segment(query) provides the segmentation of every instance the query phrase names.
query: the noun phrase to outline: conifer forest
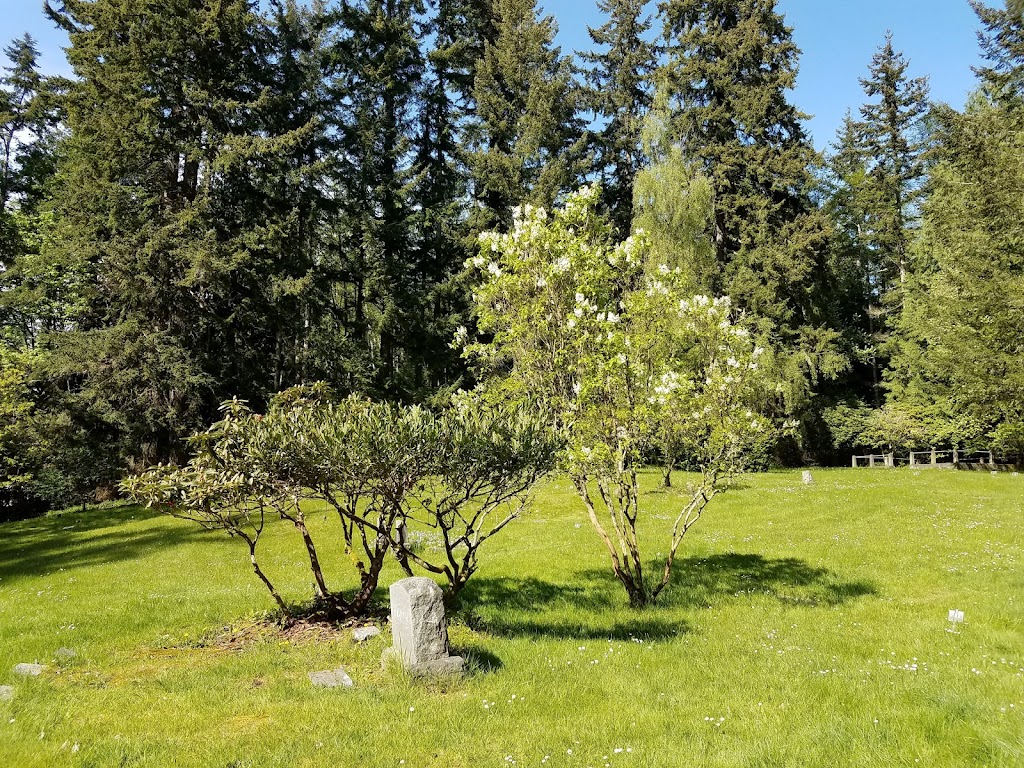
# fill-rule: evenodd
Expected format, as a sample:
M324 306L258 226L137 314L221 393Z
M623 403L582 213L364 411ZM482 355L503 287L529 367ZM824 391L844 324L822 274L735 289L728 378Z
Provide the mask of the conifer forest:
M27 34L7 42L0 87L0 517L113 499L123 478L160 463L182 464L195 449L187 439L217 419L220 404L236 397L261 414L277 392L322 381L335 393L432 408L502 370L476 367L457 339L490 339L475 310L474 262L528 210L555 210L589 189L614 242L643 233L651 255L694 296L728 297L766 353L774 384L767 410L790 425L759 451L763 466L849 465L851 455L941 448L1024 456L1024 11L1012 2L972 0L981 51L975 90L962 108L932 101L928 78L888 35L861 68L861 96L824 152L817 151L792 96L801 54L774 0L597 0L605 23L590 29L591 50L560 50L554 21L532 0L46 0L45 15L68 35L71 77L45 74L35 41Z

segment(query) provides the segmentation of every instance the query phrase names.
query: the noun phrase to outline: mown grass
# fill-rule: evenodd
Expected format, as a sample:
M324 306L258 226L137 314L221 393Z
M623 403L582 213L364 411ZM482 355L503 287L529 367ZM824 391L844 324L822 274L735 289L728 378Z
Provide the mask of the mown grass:
M0 684L15 684L15 700L0 703L0 766L590 766L1024 766L1024 570L1022 566L1024 477L940 471L815 471L816 484L804 487L797 471L754 476L719 501L691 535L663 606L637 613L611 578L600 545L566 482L545 486L533 511L493 542L451 628L452 643L472 659L473 674L456 682L413 682L379 669L388 634L357 647L346 635L312 644L269 639L230 649L203 641L221 628L272 607L237 543L138 508L93 511L0 526ZM309 594L301 552L287 528L276 526L270 537L266 567L289 597ZM676 495L658 491L653 473L643 498L652 510L645 533L652 558L662 544ZM313 689L306 673L345 665L357 684L353 690ZM15 663L35 660L51 665L41 677L21 682L9 673ZM948 632L947 611L962 608L967 620L958 633ZM59 647L72 648L77 657L57 659ZM329 577L349 578L337 562Z

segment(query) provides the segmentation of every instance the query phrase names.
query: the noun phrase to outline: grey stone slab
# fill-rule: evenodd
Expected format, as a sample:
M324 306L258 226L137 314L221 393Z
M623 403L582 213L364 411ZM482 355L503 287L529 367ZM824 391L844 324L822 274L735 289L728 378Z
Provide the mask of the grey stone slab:
M813 476L811 472L805 470L802 474L802 479L804 484L807 485L813 484L814 482Z
M425 577L410 577L394 583L390 586L391 608L391 625L394 647L406 667L448 657L448 641L442 591L434 581Z
M13 673L20 676L38 676L48 668L44 665L35 663L18 663L13 669Z
M0 701L10 701L14 698L15 690L14 686L4 685L0 685Z
M77 657L77 653L72 649L63 647L57 649L55 653L56 658L61 659L72 659Z
M463 673L465 665L465 660L460 656L449 656L445 658L423 662L411 666L409 669L410 674L417 677L429 677L458 676Z
M358 644L366 641L373 637L379 636L381 633L380 629L374 626L369 626L365 627L360 627L353 630L353 638Z
M309 679L314 686L330 688L343 687L354 687L354 682L344 669L339 669L333 670L328 670L309 673Z

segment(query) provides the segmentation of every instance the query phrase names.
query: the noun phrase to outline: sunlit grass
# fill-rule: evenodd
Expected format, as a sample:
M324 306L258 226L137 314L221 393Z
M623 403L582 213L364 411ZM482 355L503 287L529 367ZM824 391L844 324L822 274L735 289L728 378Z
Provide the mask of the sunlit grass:
M0 684L16 685L15 700L0 703L0 766L508 766L931 766L1024 765L1024 535L1024 478L943 471L816 470L814 486L802 486L799 471L746 477L743 487L721 498L686 541L676 578L660 607L635 613L610 575L601 547L566 482L555 482L541 492L533 511L491 544L450 629L454 646L472 657L473 675L452 683L411 682L379 668L388 633L360 647L348 639L302 644L266 640L228 651L202 639L274 606L247 566L244 546L178 521L133 508L87 512L0 526ZM277 525L269 536L265 568L292 600L310 593L302 553L286 528ZM652 561L667 539L667 519L679 497L659 491L655 474L645 476L651 513L643 530ZM354 690L314 690L306 673L344 665L357 683ZM22 682L9 673L15 663L36 660L51 665L42 677ZM349 576L336 550L327 577L339 584ZM966 623L954 634L946 618L951 607L966 611ZM56 659L60 646L77 652L71 660ZM391 567L383 584L401 575ZM315 524L333 525L326 512Z

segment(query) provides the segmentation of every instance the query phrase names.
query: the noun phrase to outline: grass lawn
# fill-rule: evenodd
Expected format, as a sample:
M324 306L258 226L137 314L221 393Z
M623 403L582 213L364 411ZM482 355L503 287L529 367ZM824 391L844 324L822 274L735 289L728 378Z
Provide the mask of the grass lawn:
M673 766L1023 766L1024 744L1024 477L932 470L818 470L814 486L802 486L799 471L757 475L718 501L692 532L663 605L644 612L631 611L567 482L546 485L531 513L494 540L450 630L454 649L472 657L473 674L456 682L412 682L379 668L388 633L357 647L346 633L313 641L275 637L235 645L207 640L273 604L247 566L242 543L136 508L87 512L0 526L0 684L16 685L14 701L0 703L0 766L439 766ZM289 598L310 594L302 554L289 530L278 524L269 536L265 568ZM677 496L656 490L657 476L645 475L649 555L663 548ZM345 666L357 684L350 690L313 689L307 672ZM36 660L51 665L41 677L23 681L10 674L14 663ZM964 609L967 620L958 633L948 632L947 611ZM75 650L75 658L57 659L61 646ZM389 569L380 595L399 573ZM349 575L328 569L335 582Z

